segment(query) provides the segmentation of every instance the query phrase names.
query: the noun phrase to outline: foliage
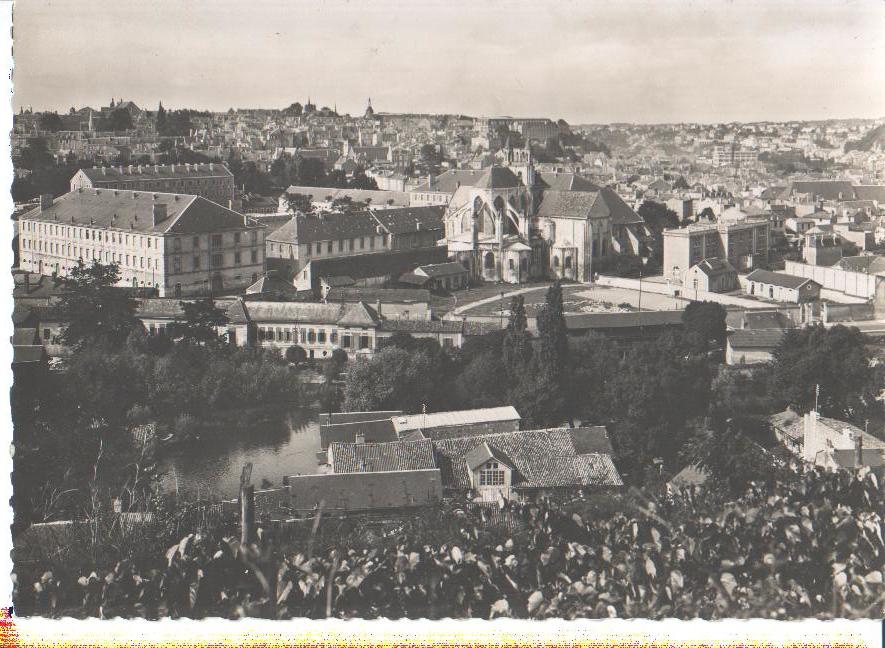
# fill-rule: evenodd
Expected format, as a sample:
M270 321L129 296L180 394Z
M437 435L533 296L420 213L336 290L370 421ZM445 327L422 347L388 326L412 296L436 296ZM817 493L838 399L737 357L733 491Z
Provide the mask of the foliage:
M295 364L301 363L307 361L307 353L304 348L299 345L288 346L285 352L285 359L289 362Z
M174 321L168 328L167 334L178 342L190 344L211 345L216 345L221 343L225 340L226 334L219 334L218 328L227 325L228 319L224 311L216 306L214 302L210 297L193 301L184 301L180 302L183 311L183 319Z
M362 533L337 533L328 546L316 547L317 532L287 543L268 528L256 544L243 546L223 527L172 535L160 524L149 530L153 547L170 538L152 557L118 559L118 563L72 571L68 565L15 566L20 584L14 603L24 614L141 617L389 618L637 618L666 619L881 617L885 610L885 544L882 539L883 493L871 475L813 471L792 473L766 487L752 483L733 500L711 490L693 491L665 500L650 501L644 492L608 507L593 506L600 498L507 505L499 516L513 522L515 531L487 524L477 512L450 509L396 523L397 533L384 537L362 526ZM329 519L320 526L342 529Z
M41 114L39 121L40 130L46 130L52 132L57 132L63 128L63 123L57 112L45 112Z
M815 325L788 331L779 346L774 350L770 385L772 394L780 404L790 406L801 413L813 410L816 398L816 390L819 386L819 411L822 415L847 420L862 421L866 408L871 407L881 385L875 385L875 374L870 364L870 357L863 334L855 327Z
M348 367L346 387L345 408L349 411L391 410L398 409L411 412L419 411L425 404L429 407L442 395L434 388L439 370L439 358L424 352L411 352L395 346L387 346L368 359L358 358Z
M685 333L691 341L696 351L702 352L712 348L723 349L725 344L726 330L726 310L722 305L716 302L702 301L704 302L692 301L687 305L682 314L682 319Z
M133 127L133 122L131 114L127 108L119 108L112 111L108 118L108 126L111 131L122 131L131 130Z
M116 347L124 342L135 325L135 304L127 291L116 286L120 279L119 266L114 263L107 265L95 261L87 267L81 259L63 280L65 290L60 299L60 311L67 322L60 340L68 346L77 347L89 342L106 343Z

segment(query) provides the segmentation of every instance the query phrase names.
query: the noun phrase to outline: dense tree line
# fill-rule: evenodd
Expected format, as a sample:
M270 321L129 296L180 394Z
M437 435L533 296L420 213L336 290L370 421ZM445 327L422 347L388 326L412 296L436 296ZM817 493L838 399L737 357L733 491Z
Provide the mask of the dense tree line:
M131 466L141 465L140 488L154 485L147 468L151 460L138 461L139 447L132 441L131 428L154 423L159 434L171 433L180 439L196 433L206 434L212 430L207 424L226 412L293 402L299 394L294 368L277 352L229 346L215 328L226 323L226 317L208 300L183 304L184 315L163 335L149 336L134 316L134 302L125 291L114 286L120 275L116 265L80 264L65 281L67 289L59 306L67 323L59 341L72 350L61 371L50 371L39 384L22 381L12 393L15 446L14 476L17 518L22 522L80 516L94 486L120 489L132 478Z

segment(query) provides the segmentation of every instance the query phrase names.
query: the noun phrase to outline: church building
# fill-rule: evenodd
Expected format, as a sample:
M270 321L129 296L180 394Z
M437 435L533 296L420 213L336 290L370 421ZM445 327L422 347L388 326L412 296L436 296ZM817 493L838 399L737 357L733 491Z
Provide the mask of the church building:
M523 283L536 278L560 278L586 282L592 279L594 260L617 254L644 255L648 231L643 219L611 189L599 187L574 173L542 173L535 170L529 149L515 151L508 144L496 157L503 163L486 168L477 179L464 175L465 183L458 182L445 213L445 235L450 257L462 263L474 280L511 283Z

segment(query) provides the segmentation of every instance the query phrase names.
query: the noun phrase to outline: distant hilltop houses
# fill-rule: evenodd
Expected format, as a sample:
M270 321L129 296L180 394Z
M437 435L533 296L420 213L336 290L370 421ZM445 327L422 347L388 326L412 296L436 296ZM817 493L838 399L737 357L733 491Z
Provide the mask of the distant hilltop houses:
M869 321L883 311L885 288L881 253L885 246L885 157L877 143L883 120L786 121L745 124L570 124L562 119L526 116L480 116L389 112L378 97L368 98L352 114L310 96L283 109L232 109L216 112L154 106L115 96L108 104L56 113L19 110L12 134L16 207L15 264L31 296L62 289L63 280L80 261L119 264L121 287L138 290L146 300L206 297L244 301L237 309L236 343L284 349L298 343L319 359L343 348L351 355L374 353L392 335L402 332L456 346L503 323L502 318L446 319L430 306L444 294L454 303L475 286L501 286L500 291L554 279L670 297L675 315L687 300L713 300L732 308L786 308L791 323ZM601 312L571 313L570 332L601 330L623 341L641 339L680 324L677 317L619 299ZM735 335L732 360L765 358L780 332ZM53 179L68 177L66 192ZM146 320L159 331L164 319ZM262 309L252 302L280 304Z

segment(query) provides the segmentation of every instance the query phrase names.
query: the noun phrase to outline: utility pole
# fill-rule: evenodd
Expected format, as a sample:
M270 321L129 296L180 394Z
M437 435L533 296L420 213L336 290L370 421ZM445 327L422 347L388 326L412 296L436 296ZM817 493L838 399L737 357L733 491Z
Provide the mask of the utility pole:
M241 475L239 499L241 527L241 545L247 545L253 543L255 536L254 530L255 522L255 511L254 486L250 484L251 479L252 463L247 463L244 467Z

